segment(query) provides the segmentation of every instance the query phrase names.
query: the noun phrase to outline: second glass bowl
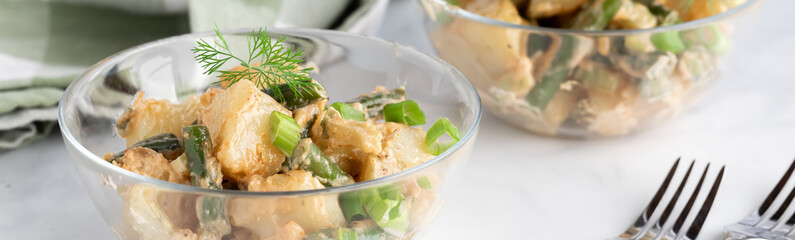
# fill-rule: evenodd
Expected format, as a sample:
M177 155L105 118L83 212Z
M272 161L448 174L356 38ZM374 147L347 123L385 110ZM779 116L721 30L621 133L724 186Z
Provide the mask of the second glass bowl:
M439 56L464 73L477 88L485 105L499 118L535 133L557 136L584 137L624 135L653 125L676 115L691 106L718 78L730 51L736 48L738 37L749 28L750 13L762 0L749 0L740 6L710 17L671 26L640 30L585 31L547 28L516 24L496 20L467 11L444 0L418 0L428 15L427 32Z

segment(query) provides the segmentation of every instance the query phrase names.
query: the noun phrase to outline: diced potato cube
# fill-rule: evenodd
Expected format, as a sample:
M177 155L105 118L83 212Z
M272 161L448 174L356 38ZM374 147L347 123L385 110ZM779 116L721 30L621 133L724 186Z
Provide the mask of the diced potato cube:
M127 140L128 147L144 139L158 134L171 133L180 137L182 127L190 124L198 119L201 107L198 96L191 96L184 102L180 104L173 104L167 100L143 99L143 92L139 92L130 109L127 110L118 121L117 126L119 135Z
M375 179L393 174L420 164L434 157L434 156L426 152L425 138L425 133L422 129L409 127L405 125L392 123L388 122L382 126L387 134L382 141L383 150L376 156L371 156L365 159L362 163L361 171L358 176L358 181L363 181Z
M336 196L330 195L315 195L311 196L290 198L250 199L234 199L230 207L230 220L233 225L246 228L261 238L271 237L280 233L280 226L293 221L307 232L312 232L326 228L343 226L345 219L339 207ZM253 177L248 186L248 191L294 191L320 189L325 187L311 173L300 170L294 170L282 174L278 174L265 178L258 176Z
M572 12L580 8L584 4L589 0L534 0L530 2L530 6L528 10L528 15L533 18L543 18L555 16Z
M201 113L202 123L206 125L211 135L215 156L221 164L221 169L224 176L238 182L246 182L249 177L257 175L262 176L270 176L279 170L284 159L284 154L277 148L270 143L269 130L269 117L272 111L277 111L290 115L290 111L285 108L269 96L260 91L249 80L241 80L219 93L210 101L202 101L202 109Z
M163 155L149 148L137 147L126 150L125 154L119 161L120 167L139 174L161 180L182 184L190 184L190 180L182 174L177 172Z

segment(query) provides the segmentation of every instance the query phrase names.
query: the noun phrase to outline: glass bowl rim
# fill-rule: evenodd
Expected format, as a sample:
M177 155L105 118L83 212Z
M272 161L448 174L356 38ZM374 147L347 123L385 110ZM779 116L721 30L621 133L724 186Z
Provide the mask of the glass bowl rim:
M551 33L591 36L620 36L636 34L649 34L672 31L691 29L717 22L729 17L745 12L753 6L760 4L763 0L748 0L742 4L720 13L708 17L667 26L644 29L610 30L593 31L589 30L579 30L556 28L545 27L516 24L482 16L449 3L445 0L418 0L421 1L429 1L433 2L437 5L443 6L444 11L450 14L456 15L473 21L500 27Z
M473 122L459 142L443 153L416 166L388 176L343 186L323 188L310 190L262 192L214 189L208 189L165 181L141 175L110 164L84 147L72 134L66 126L64 118L64 104L76 86L95 78L103 72L99 70L104 70L134 54L165 44L187 39L196 39L215 36L217 34L211 31L185 34L152 41L123 50L104 59L89 68L69 84L59 102L58 111L58 121L61 132L67 142L63 144L71 144L82 157L87 157L90 163L99 167L135 180L139 182L153 185L168 190L194 194L241 197L293 197L330 194L349 192L391 183L404 177L421 171L446 159L454 153L460 151L463 145L472 141L481 121L482 109L481 100L475 87L462 73L443 60L437 57L411 47L374 37L343 32L319 29L293 28L268 28L268 32L278 36L288 36L298 34L305 34L319 36L339 36L363 39L374 42L379 42L402 48L408 51L416 53L440 64L450 70L456 80L465 86L464 93L468 95L468 102L474 104L475 114ZM220 31L224 35L247 35L252 33L253 29L245 29L226 30ZM75 164L80 164L76 160L72 159Z

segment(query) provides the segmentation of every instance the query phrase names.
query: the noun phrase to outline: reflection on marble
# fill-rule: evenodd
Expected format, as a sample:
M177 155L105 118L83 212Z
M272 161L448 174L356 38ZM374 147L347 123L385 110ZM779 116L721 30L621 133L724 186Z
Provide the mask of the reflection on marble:
M484 114L479 138L471 159L425 239L602 239L616 235L627 227L647 204L673 161L678 157L727 165L727 172L717 200L701 235L702 239L717 239L723 234L723 226L738 221L758 206L795 156L795 82L791 56L795 55L795 21L786 21L795 2L782 0L768 0L762 8L756 32L732 69L693 109L674 120L652 129L622 138L589 141L549 138L531 135L502 123L490 114ZM58 133L45 140L23 149L0 155L0 239L110 239L114 235L104 223L80 184ZM412 0L391 1L388 15L379 36L426 50L431 49L420 27L422 13Z

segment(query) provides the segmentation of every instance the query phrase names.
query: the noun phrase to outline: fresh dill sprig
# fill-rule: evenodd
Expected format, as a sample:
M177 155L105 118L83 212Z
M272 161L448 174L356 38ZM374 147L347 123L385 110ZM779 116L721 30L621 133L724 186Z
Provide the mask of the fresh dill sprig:
M265 29L253 30L251 36L247 38L248 46L248 55L245 60L233 54L226 40L216 26L215 30L218 40L211 43L203 39L197 41L197 46L192 49L195 60L201 64L205 74L219 73L221 78L218 82L226 81L231 85L243 79L251 80L259 88L270 88L279 101L284 101L284 96L277 84L286 84L297 96L302 97L302 91L308 91L308 87L318 85L307 75L313 68L301 68L299 64L304 51L300 49L295 49L291 45L288 49L283 46L285 37L279 37L274 40ZM245 70L218 70L230 60L238 61Z

